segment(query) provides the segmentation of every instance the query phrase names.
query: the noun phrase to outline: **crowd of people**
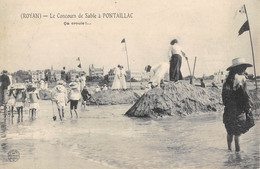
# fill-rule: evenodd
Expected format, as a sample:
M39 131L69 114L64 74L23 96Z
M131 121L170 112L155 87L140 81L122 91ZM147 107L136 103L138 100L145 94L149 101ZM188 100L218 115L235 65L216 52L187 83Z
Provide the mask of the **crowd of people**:
M37 84L32 83L11 85L10 80L7 75L7 71L5 69L0 77L1 87L0 86L1 101L1 106L4 110L5 115L8 113L13 119L14 115L14 111L16 111L19 119L23 119L24 111L28 109L29 115L32 119L36 118L36 114L40 107L39 103L40 97L39 92L42 88L37 87ZM56 104L58 111L60 119L64 118L64 114L65 108L69 102L70 104L70 109L71 119L73 116L73 111L75 114L77 118L78 116L77 108L79 101L82 98L81 104L86 108L86 104L87 100L91 97L91 94L89 93L85 82L71 82L68 89L64 86L68 85L63 81L61 80L57 82L57 84L51 91L51 97L52 105ZM40 80L39 84L42 84ZM42 89L46 89L45 87Z
M231 144L234 137L235 141L235 150L240 152L239 137L240 135L246 133L250 128L254 126L254 120L251 108L251 101L248 93L247 93L245 72L248 67L252 67L252 65L246 62L244 58L236 58L232 60L232 65L226 69L229 73L223 85L222 92L222 96L224 107L223 122L227 132L227 139L228 149L231 150ZM15 87L8 87L11 83L6 70L3 70L0 79L0 102L4 109L9 108L11 113L9 114L13 117L14 110L16 109L19 118L23 117L24 106L29 107L29 114L32 118L36 118L36 113L39 108L39 94L36 87L33 83L26 86L19 85ZM70 103L70 113L72 119L74 111L76 117L79 117L77 109L79 101L82 97L82 104L86 109L86 101L92 97L86 86L86 80L83 74L79 80L70 83L67 91L64 81L58 81L56 86L52 89L52 107L54 102L58 110L60 121L64 118L66 104ZM150 84L160 86L161 82L165 77L168 71L169 73L169 81L173 81L176 82L183 79L183 77L180 69L182 64L182 57L188 60L185 54L179 45L177 40L175 39L170 42L171 47L169 51L169 63L161 63L156 66L152 67L149 64L145 69L146 71L151 73ZM115 69L113 83L111 89L116 90L120 89L127 90L126 81L126 73L122 65L118 65ZM105 85L101 88L97 84L95 91L108 90L107 85ZM40 81L40 88L46 88L45 82ZM205 87L204 79L201 79L201 87ZM56 116L54 113L54 120L56 120ZM212 87L217 87L214 83Z

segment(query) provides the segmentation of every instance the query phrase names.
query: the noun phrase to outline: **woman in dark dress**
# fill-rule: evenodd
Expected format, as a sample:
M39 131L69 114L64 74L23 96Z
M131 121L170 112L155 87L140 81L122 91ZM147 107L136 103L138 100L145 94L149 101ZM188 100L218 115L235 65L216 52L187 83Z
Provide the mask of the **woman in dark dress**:
M251 110L251 103L250 98L247 92L246 85L246 79L244 74L247 67L252 67L252 65L245 62L244 58L237 58L232 60L232 66L228 67L229 74L224 84L223 83L222 97L223 103L225 107L223 117L223 122L225 126L227 133L227 139L228 149L231 150L231 144L233 140L233 137L235 137L235 150L240 152L239 137L240 135L246 133L250 128L254 126L254 122Z

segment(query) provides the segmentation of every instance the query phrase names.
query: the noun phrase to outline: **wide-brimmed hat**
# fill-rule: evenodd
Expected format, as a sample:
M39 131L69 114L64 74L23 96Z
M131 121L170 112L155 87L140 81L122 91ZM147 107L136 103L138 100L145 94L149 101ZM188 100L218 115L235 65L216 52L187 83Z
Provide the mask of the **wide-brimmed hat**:
M178 40L177 39L173 39L170 43L171 45L175 45L173 44L178 43Z
M15 85L15 89L20 90L25 89L25 86L21 85L17 85L16 87Z
M239 66L252 67L252 64L251 64L247 62L246 62L245 58L241 57L239 57L232 60L232 65L227 68L227 72L228 71L233 68Z
M57 82L58 85L63 85L64 83L64 81L62 80L60 80L58 81Z
M72 82L69 84L70 88L74 89L72 88L78 88L78 84L76 82Z
M2 73L4 74L9 72L7 70L3 70Z
M36 85L32 84L31 84L27 86L27 89L36 89L38 87Z

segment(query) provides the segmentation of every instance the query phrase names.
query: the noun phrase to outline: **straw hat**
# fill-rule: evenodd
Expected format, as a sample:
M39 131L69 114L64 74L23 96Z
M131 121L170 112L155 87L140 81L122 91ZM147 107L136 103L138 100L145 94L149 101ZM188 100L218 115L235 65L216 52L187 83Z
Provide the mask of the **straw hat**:
M20 90L25 89L25 86L21 85L17 85L15 88L15 89Z
M58 81L57 82L58 85L63 85L64 83L64 81L62 80L60 80Z
M7 70L3 70L2 73L5 74L9 72Z
M72 82L69 84L70 88L74 89L72 88L78 88L78 84L74 82Z
M36 85L32 84L31 84L26 87L29 89L36 89L37 88Z
M247 63L245 59L246 58L240 57L236 58L232 60L232 65L227 68L227 72L228 71L233 68L239 66L243 66L241 65L248 67L252 67L252 64Z
M170 43L171 45L175 45L173 44L178 43L178 40L177 39L173 39Z

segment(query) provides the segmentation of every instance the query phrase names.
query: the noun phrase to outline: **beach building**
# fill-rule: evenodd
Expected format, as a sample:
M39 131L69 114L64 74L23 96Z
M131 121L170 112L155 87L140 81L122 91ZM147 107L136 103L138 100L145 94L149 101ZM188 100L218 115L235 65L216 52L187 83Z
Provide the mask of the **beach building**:
M111 69L110 69L108 73L108 80L109 82L113 82L115 74L115 72L114 74L115 68Z
M32 82L38 82L42 79L45 79L45 75L44 70L35 70L37 71L32 71L30 72L32 77Z
M93 64L90 66L89 67L89 76L94 77L92 76L97 76L101 77L104 76L104 67L102 68L95 68Z
M54 70L52 65L51 69L49 69L45 71L45 77L47 77L47 80L53 82L61 80L61 70Z

